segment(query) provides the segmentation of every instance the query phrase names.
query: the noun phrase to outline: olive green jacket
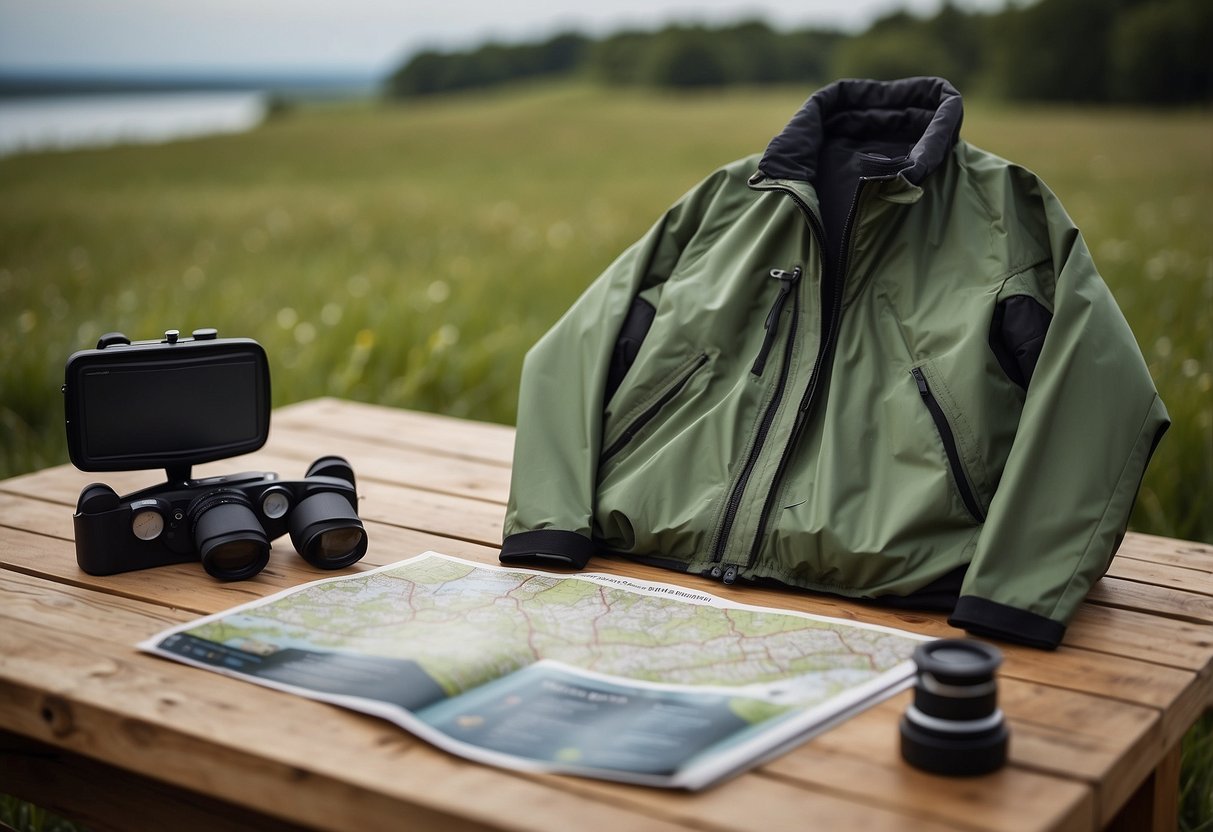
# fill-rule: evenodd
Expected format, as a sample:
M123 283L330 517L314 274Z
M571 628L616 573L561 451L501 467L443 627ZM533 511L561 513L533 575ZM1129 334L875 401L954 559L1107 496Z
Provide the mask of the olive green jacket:
M1169 422L1131 331L1097 272L1083 239L1053 193L1033 173L959 140L961 96L943 79L919 78L893 82L843 81L813 95L761 157L746 158L714 172L673 206L644 238L623 253L530 352L524 365L502 562L583 567L592 554L613 554L696 574L949 610L954 627L1042 647L1057 646L1075 609L1106 569L1120 541L1149 457Z

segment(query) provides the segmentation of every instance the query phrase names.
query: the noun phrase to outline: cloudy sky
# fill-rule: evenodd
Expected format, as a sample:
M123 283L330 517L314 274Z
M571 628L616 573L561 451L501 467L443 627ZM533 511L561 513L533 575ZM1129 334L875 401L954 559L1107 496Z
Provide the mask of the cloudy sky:
M891 9L906 7L928 14L939 8L940 0L601 0L584 5L545 0L335 0L9 0L0 0L0 70L93 69L113 70L174 69L338 70L371 73L385 72L411 52L425 46L462 47L490 39L523 40L569 28L600 34L628 26L654 27L670 21L728 22L757 16L777 26L830 26L855 30ZM997 0L968 0L961 5L983 7L998 5Z

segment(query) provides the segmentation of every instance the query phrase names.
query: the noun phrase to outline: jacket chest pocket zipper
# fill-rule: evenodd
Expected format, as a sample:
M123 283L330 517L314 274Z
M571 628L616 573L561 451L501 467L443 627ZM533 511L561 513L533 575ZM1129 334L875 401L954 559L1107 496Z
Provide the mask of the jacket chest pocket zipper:
M978 522L984 522L985 516L966 475L955 436L944 411L932 392L925 376L921 369L916 367L910 371L916 383L919 393L933 420L944 447L949 466L964 505L972 517Z
M664 390L656 399L628 424L611 445L600 454L599 461L600 467L624 449L644 427L648 424L672 401L677 397L691 379L708 361L708 353L700 353Z
M778 268L770 270L769 275L780 282L780 290L769 312L765 322L765 334L759 353L754 362L751 369L752 375L762 376L770 352L773 346L777 332L779 321L784 307L802 273L801 266L796 266L791 272Z

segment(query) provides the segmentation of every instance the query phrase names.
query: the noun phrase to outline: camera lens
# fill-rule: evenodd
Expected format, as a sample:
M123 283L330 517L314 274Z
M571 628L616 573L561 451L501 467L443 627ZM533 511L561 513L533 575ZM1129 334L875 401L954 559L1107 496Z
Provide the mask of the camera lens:
M233 489L219 489L202 495L195 499L187 511L187 518L193 529L194 540L202 565L209 574L221 580L241 580L251 577L261 571L269 561L269 540L253 512L251 503L245 495Z
M997 708L997 686L994 675L1001 662L1001 653L993 646L969 639L942 639L920 645L913 654L918 670L913 704L907 710L900 724L902 756L914 766L936 773L959 776L984 774L1000 768L1006 761L1008 734L1002 712Z
M339 569L354 563L365 554L368 542L363 525L350 502L340 493L326 491L312 494L299 503L289 518L288 524L291 540L298 552L312 565L326 569Z

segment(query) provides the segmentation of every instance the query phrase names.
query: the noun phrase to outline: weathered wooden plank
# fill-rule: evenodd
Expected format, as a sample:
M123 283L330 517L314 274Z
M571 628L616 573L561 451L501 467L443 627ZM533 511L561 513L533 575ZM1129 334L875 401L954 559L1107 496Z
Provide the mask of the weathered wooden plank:
M1019 747L1032 732L1034 726L1022 721L1016 695L1006 696L1006 687L1023 689L1023 683L1003 680L1003 704L1013 731L1010 749L1011 766L981 778L947 778L920 772L900 760L898 723L913 694L906 692L857 716L815 739L810 746L795 750L766 765L765 770L798 781L806 779L826 783L846 794L878 803L894 800L914 813L984 829L1031 829L1046 817L1044 829L1091 829L1095 822L1094 786L1109 774L1107 769L1092 770L1092 760L1098 756L1111 769L1117 752L1108 747L1095 754L1073 747L1064 750L1056 744L1053 750L1080 764L1078 770L1057 765L1045 774L1033 774L1031 741L1026 742L1026 757ZM1049 705L1066 704L1071 697L1090 702L1090 697L1041 688L1042 697ZM1080 736L1094 728L1089 719L1083 716L1076 731ZM1076 776L1091 783L1087 787L1057 779ZM1151 712L1133 707L1126 712L1149 718ZM946 789L948 801L939 801L936 794ZM1141 732L1149 721L1132 725Z
M1086 599L1091 603L1131 610L1197 623L1213 624L1213 597L1116 578L1104 577L1093 588Z
M926 813L919 813L895 800L888 802L872 799L849 799L829 791L806 788L803 781L756 773L729 781L703 792L689 794L637 789L602 781L562 778L567 788L578 794L647 812L664 815L695 826L705 817L730 828L749 830L783 830L801 832L807 828L827 830L860 829L897 831L902 830L985 829L962 820L946 823ZM1043 828L1045 812L1028 811L1019 820L1029 820L1029 826L1004 826L995 828L1009 830ZM950 803L951 797L939 784L930 792L941 803ZM1081 792L1079 784L1061 781L1057 787ZM1018 773L1009 776L1016 780Z
M245 471L274 471L283 479L302 479L311 461L323 455L344 455L351 463L360 491L365 483L374 481L504 504L508 494L509 470L498 465L458 458L444 458L413 449L389 448L366 440L338 438L330 442L318 441L316 436L298 431L282 431L271 448L251 454L197 466L193 473L196 478L224 475ZM89 483L104 482L122 494L160 484L165 478L154 471L87 473L66 465L24 475L0 482L0 491L74 505L82 488Z
M436 414L331 398L321 398L291 405L274 410L271 430L295 429L321 433L320 444L330 436L341 435L425 451L438 455L469 459L507 466L512 464L515 431L512 427Z
M1094 786L1098 821L1103 825L1116 814L1138 785L1148 777L1159 754L1161 718L1159 712L1143 707L1127 707L1122 703L1004 677L1000 682L999 701L1009 720L1012 733L1010 752L1012 762L1038 770L1058 774L1069 772L1090 782Z
M1213 596L1213 574L1202 570L1162 563L1158 563L1130 558L1119 557L1115 557L1106 575L1118 578L1173 588L1209 596Z
M1138 533L1128 533L1125 538L1116 557L1127 557L1155 563L1186 567L1213 573L1213 545L1199 542L1182 540Z
M347 457L360 481L369 479L424 488L462 496L505 502L508 495L510 470L503 466L467 459L437 456L430 451L386 446L378 441L341 436L323 437L318 434L299 431L281 431L274 439L274 449L276 454L298 457L302 463L328 453Z
M223 610L308 581L367 570L433 549L457 556L486 560L484 547L453 539L372 523L367 525L371 546L363 560L344 570L330 572L310 566L294 552L286 537L272 546L269 565L253 579L235 582L219 582L208 577L197 563L179 564L106 576L92 576L80 570L75 561L74 545L69 541L9 529L0 542L0 567L74 586L89 588L117 596L142 600L202 614Z
M1067 632L1065 644L1103 652L1114 650L1116 655L1133 657L1160 664L1197 672L1213 663L1213 625L1181 621L1147 613L1085 603L1079 608Z

